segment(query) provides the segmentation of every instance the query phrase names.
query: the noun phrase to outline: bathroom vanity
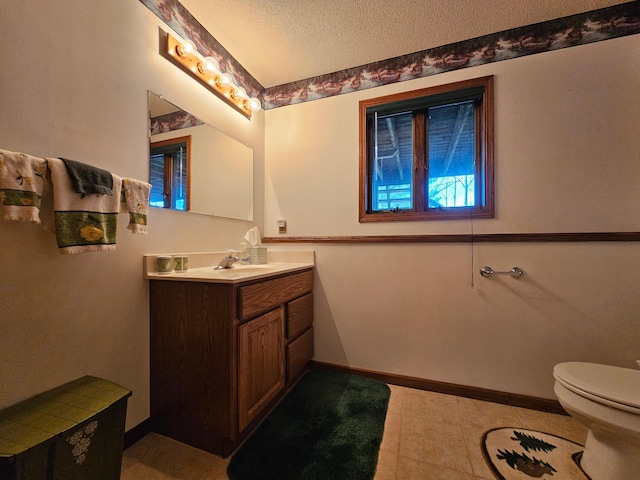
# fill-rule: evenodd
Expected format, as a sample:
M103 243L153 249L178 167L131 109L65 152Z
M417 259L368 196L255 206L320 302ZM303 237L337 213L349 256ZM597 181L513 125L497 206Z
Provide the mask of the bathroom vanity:
M150 281L150 303L151 417L153 430L187 444L223 456L228 456L255 427L301 375L313 353L313 251L310 260L242 266L224 271L215 271L211 266L191 269L185 273L155 274L147 269L145 275Z

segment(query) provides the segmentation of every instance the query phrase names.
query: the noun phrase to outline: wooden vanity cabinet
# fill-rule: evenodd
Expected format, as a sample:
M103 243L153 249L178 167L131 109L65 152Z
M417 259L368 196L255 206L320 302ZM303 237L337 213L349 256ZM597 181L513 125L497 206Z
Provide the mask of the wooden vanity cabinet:
M240 283L216 283L163 280L150 280L150 312L151 408L152 430L204 450L224 456L229 455L285 393L301 374L313 353L313 270L308 270Z

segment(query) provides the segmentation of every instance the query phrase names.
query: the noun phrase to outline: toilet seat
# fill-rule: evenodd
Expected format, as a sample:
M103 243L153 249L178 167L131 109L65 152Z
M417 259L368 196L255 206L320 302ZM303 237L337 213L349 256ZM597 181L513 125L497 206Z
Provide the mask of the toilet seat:
M612 366L583 362L567 362L559 364L554 367L554 377L556 381L569 390L579 395L599 403L621 410L640 415L640 370L635 370Z

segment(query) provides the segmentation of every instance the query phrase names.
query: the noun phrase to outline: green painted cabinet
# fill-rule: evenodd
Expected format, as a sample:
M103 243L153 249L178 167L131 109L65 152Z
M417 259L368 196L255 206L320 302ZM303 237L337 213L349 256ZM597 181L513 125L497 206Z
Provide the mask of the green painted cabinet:
M130 391L111 382L94 377L86 376L26 400L16 405L0 411L0 480L116 480L120 478L127 399L131 395Z

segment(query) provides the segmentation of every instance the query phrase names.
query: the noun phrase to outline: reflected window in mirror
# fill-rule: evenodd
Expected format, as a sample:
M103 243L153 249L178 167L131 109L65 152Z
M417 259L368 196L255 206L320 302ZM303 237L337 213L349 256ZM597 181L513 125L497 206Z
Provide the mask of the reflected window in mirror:
M150 143L150 182L152 186L149 205L157 207L188 211L190 206L190 168L191 136L186 136Z

